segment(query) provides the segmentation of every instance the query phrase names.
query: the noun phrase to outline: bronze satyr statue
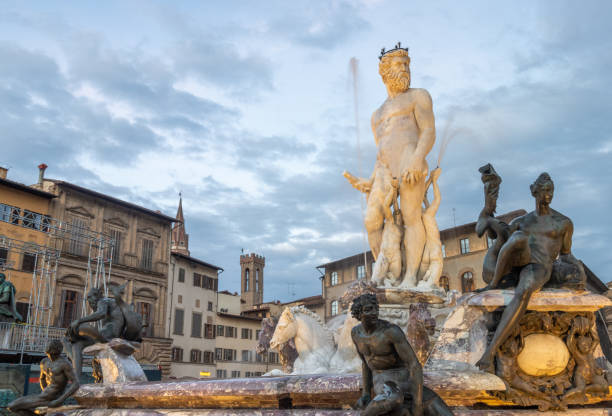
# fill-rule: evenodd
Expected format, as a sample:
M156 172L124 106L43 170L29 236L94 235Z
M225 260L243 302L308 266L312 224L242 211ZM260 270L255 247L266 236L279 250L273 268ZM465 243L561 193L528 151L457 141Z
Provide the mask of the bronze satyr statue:
M561 261L576 266L584 276L583 266L571 253L573 225L569 218L550 208L554 190L553 181L547 173L542 173L530 187L536 206L535 210L523 216L516 218L509 224L509 238L502 246L497 256L494 273L487 286L475 292L479 292L497 288L502 278L514 270L518 272L518 281L513 298L504 311L491 341L482 357L476 364L480 369L494 373L494 357L499 348L514 331L525 312L532 294L542 288L550 279L553 268L553 263L558 256Z
M46 351L47 358L43 359L40 364L40 383L42 394L21 397L8 404L8 409L16 414L30 416L35 414L34 410L38 407L44 406L51 407L58 407L62 405L64 401L78 390L79 386L78 378L71 364L66 358L61 356L62 350L62 343L58 340L52 340L48 345Z
M111 289L113 293L114 298L104 297L101 288L92 288L87 295L87 302L94 313L72 322L66 333L66 339L72 361L77 374L82 374L82 352L85 347L98 343L106 343L115 338L120 338L130 341L141 342L142 318L120 298L125 286L120 286ZM100 322L98 327L86 324L90 322Z
M23 321L22 316L16 311L15 288L11 282L7 281L4 273L0 273L0 322L19 322Z
M396 325L378 318L378 304L375 294L363 294L352 301L351 314L362 322L352 329L352 338L362 362L362 378L363 386L362 395L354 407L362 410L361 414L365 416L386 415L433 416L445 416L454 414L435 392L423 386L423 371L417 357L400 328Z

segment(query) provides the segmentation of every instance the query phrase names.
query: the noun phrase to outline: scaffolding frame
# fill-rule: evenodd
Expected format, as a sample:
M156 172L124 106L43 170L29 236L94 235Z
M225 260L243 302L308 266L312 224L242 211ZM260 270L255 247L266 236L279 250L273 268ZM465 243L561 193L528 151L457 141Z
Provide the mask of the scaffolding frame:
M12 253L27 254L34 257L28 312L25 318L25 330L21 339L21 362L25 351L35 351L48 342L57 282L57 271L62 253L87 257L87 270L85 278L84 295L81 300L80 317L84 316L87 310L86 295L91 288L102 287L105 296L108 296L108 292L116 243L109 235L93 230L82 224L61 221L51 217L23 210L23 215L19 208L14 207L10 215L0 218L4 222L43 233L47 235L47 243L43 245L0 235L0 248L7 249L7 258ZM15 261L5 261L0 266L4 270L14 268Z

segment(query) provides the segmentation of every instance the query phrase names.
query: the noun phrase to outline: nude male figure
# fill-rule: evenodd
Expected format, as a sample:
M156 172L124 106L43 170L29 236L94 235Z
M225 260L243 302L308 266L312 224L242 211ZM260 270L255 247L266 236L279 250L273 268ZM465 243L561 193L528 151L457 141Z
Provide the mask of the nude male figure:
M437 394L423 385L423 371L417 357L400 328L396 325L378 318L378 303L374 294L365 294L353 300L351 314L362 322L351 329L351 335L362 362L362 395L355 407L362 408L362 416L390 415L435 416L452 416L452 412ZM374 399L370 396L374 392Z
M40 364L40 386L43 391L40 394L21 397L8 404L8 409L16 414L26 416L30 416L35 414L34 410L39 406L56 407L61 406L65 400L77 391L79 387L79 381L70 362L66 358L61 357L62 349L61 341L53 340L48 345L46 351L47 358L43 359Z
M373 114L371 122L375 141L378 148L377 158L389 168L393 177L399 181L400 206L404 227L405 265L405 273L400 286L407 287L415 287L426 239L426 235L421 215L421 205L425 191L425 179L428 173L428 166L425 158L432 148L435 140L435 124L431 97L425 89L410 88L410 75L408 50L397 48L382 54L380 59L379 71L388 93L388 98ZM381 221L373 221L365 224L371 249L376 258L380 244L383 229Z
M509 224L510 237L500 250L492 280L486 287L475 291L479 292L496 288L502 278L514 267L520 267L519 281L513 299L505 308L493 338L482 357L476 364L480 369L494 373L493 359L496 352L501 345L512 333L525 313L529 301L533 293L541 289L550 279L554 261L559 255L562 261L575 265L584 273L582 265L571 253L573 225L570 219L549 207L554 191L553 181L547 173L542 173L530 187L532 195L535 199L536 210L515 219Z

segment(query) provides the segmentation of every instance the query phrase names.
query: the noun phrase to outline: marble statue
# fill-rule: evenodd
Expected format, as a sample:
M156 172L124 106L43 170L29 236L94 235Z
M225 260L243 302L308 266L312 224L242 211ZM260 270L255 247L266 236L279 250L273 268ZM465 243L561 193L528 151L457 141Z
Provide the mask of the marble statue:
M269 348L279 350L293 339L298 356L294 361L292 374L343 373L355 373L359 371L360 365L356 351L350 337L350 330L358 322L351 318L347 318L335 334L325 325L317 314L302 306L284 308L269 344Z
M65 343L68 347L68 354L71 358L77 374L81 374L83 349L97 343L106 343L115 338L119 338L129 341L140 342L143 327L140 315L133 311L132 307L124 303L121 297L125 286L119 286L110 290L114 293L112 298L103 296L102 288L92 288L87 295L87 301L93 313L72 322L66 333ZM89 325L90 322L97 322L98 326Z
M256 352L259 354L265 354L270 348L270 343L276 328L278 321L275 317L269 317L262 320L261 329L257 345L256 346ZM293 337L279 346L279 360L281 364L283 374L289 374L293 372L294 363L298 356Z
M8 409L14 413L20 415L29 416L37 414L33 411L38 407L46 406L51 408L61 406L65 400L76 392L79 387L79 383L78 378L70 362L65 358L61 356L63 348L61 342L57 340L52 340L48 345L45 352L47 357L42 360L40 364L40 384L42 392L37 395L26 396L19 398L8 404Z
M344 172L351 185L367 195L367 206L364 221L370 247L377 263L382 253L382 261L390 264L380 268L379 274L373 276L377 283L406 288L413 288L428 270L421 269L421 261L425 253L435 267L437 249L427 246L429 233L433 244L439 237L437 226L431 223L436 229L427 230L423 220L422 205L427 188L428 167L426 158L435 141L435 127L431 96L425 89L410 88L409 52L398 43L394 49L380 53L379 71L388 93L388 98L372 115L372 128L378 151L374 172L370 178L359 178ZM390 262L387 254L383 252L383 248L394 255L399 251L402 261L400 267ZM391 205L402 220L395 220L389 209ZM397 244L397 226L401 232L401 244ZM396 226L387 231L386 225L394 222ZM428 279L437 272L429 272ZM389 238L385 241L385 234L389 234ZM396 201L399 195L399 207Z
M7 281L4 273L0 273L0 322L22 322L23 318L16 309L16 303L15 294L16 290L14 285L9 281Z
M502 279L514 270L520 270L513 298L504 310L494 335L477 365L480 369L494 373L494 357L500 347L514 331L525 313L527 305L533 293L541 289L550 279L553 269L553 263L558 256L561 261L576 266L584 276L583 266L571 253L573 225L570 219L550 207L554 191L553 181L547 173L542 173L530 187L532 195L535 199L536 210L515 219L508 226L509 237L501 247L497 256L494 273L486 287L478 290L479 292L497 288Z
M437 394L423 385L423 370L419 361L399 326L378 318L379 306L375 295L365 294L353 300L351 314L362 323L352 328L352 338L362 362L362 395L354 407L362 409L361 414L368 416L392 414L408 414L414 416L452 415L451 410Z
M430 204L425 194L424 201L425 208L423 210L422 218L426 233L426 242L421 263L422 277L419 282L419 286L426 287L431 287L436 286L442 273L443 267L443 263L442 246L439 231L435 217L441 201L441 196L437 181L441 173L441 168L438 167L431 172L428 182L432 184L433 196L432 202Z

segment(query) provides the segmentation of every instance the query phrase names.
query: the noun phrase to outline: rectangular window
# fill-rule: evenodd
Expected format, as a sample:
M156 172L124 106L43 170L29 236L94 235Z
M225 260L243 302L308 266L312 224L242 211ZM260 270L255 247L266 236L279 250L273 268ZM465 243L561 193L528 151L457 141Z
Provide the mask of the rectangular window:
M251 361L251 351L249 350L242 350L241 353L241 357L243 362L247 362Z
M152 240L146 239L142 239L142 247L141 268L148 270L153 270L153 250L154 244Z
M183 360L183 349L178 347L173 347L172 350L172 361L177 362L182 362Z
M261 330L256 330L256 340L259 340L260 336Z
M338 284L338 274L335 270L333 273L332 271L330 278L330 282L331 286L334 286Z
M273 352L269 352L269 363L277 364L279 361L279 357L278 353Z
M118 230L112 229L110 231L110 236L114 243L112 247L111 253L112 257L112 264L120 264L121 247L122 239L122 232Z
M265 362L264 357L264 355L259 353L256 353L255 360L257 362Z
M215 338L215 334L214 329L215 328L213 324L208 324L208 323L204 325L204 332L205 330L204 337L207 339L213 339Z
M36 255L31 253L24 253L22 259L22 265L21 270L25 272L32 272L35 270L36 264Z
M223 349L221 348L215 348L215 360L218 361L222 360L223 358Z
M70 230L69 242L68 247L68 251L70 254L79 256L84 255L85 250L86 246L85 241L87 234L89 233L87 221L81 218L72 218L71 222L68 227Z
M335 300L331 302L331 315L334 316L338 314L338 302L339 301Z
M191 337L194 337L201 338L202 326L202 315L201 313L197 313L193 312L192 316Z
M252 339L252 329L242 328L241 333L241 339Z
M0 204L0 221L7 222L13 224L18 225L19 221L20 210L19 208L4 204Z
M207 310L209 311L213 311L213 302L208 302Z
M231 349L224 349L223 352L223 359L226 361L232 361L234 356L233 350Z
M178 282L183 283L185 280L185 269L181 268L179 268Z
M69 327L72 322L77 319L78 297L78 292L70 290L64 290L62 295L63 301L61 313L60 327L65 328Z
M234 327L228 326L226 326L225 329L225 336L231 338L235 337L234 336Z
M225 370L217 369L216 372L217 378L227 378L227 370Z
M231 372L231 378L239 378L240 376L240 371L237 371L235 370Z
M245 377L249 378L250 376L251 378L251 372L247 371L245 373Z
M470 252L469 239L467 238L465 238L460 240L460 244L461 254L466 254Z
M201 275L197 273L194 273L193 276L193 286L196 287L201 287Z
M203 358L203 363L207 364L211 364L214 363L214 353L211 351L204 351Z
M226 328L222 325L217 325L217 336L225 336L224 333L224 328Z
M142 318L142 322L144 327L143 335L149 337L153 336L152 307L151 303L141 302L137 302L137 309Z
M23 212L23 217L22 224L24 227L38 230L42 230L43 221L43 217L41 214L29 211L24 209Z
M358 265L357 268L357 279L360 280L365 278L366 276L366 272L365 265Z
M183 335L184 321L184 310L179 309L175 309L174 330L173 334L178 335Z
M190 351L190 362L194 363L198 363L202 361L202 353L200 350L194 349Z
M8 249L6 248L0 248L0 267L6 267L7 261L8 263Z
M443 258L446 258L447 257L446 252L445 245L443 244L442 243L441 248Z

